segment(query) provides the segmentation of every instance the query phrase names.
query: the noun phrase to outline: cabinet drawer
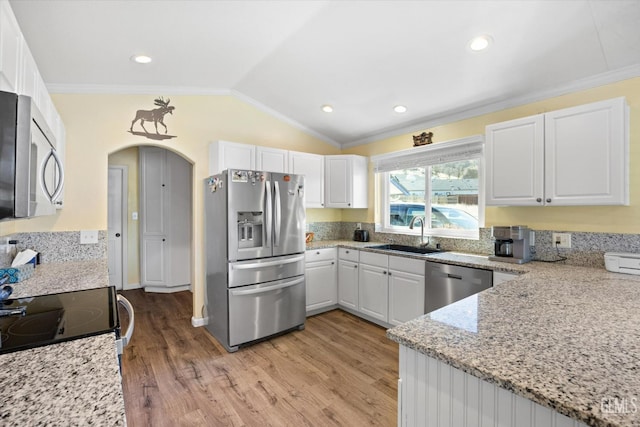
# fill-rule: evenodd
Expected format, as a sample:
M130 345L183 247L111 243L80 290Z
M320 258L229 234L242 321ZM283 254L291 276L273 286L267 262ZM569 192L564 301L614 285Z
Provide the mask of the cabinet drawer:
M424 276L425 272L425 261L403 257L393 256L389 256L389 269L394 270L421 275Z
M305 259L306 263L310 263L319 261L336 260L336 248L324 248L322 249L317 249L307 250L305 253Z
M364 251L360 253L360 263L372 265L380 267L387 268L388 262L388 255L370 252L364 252Z
M359 251L353 249L339 248L339 259L357 262L359 261Z

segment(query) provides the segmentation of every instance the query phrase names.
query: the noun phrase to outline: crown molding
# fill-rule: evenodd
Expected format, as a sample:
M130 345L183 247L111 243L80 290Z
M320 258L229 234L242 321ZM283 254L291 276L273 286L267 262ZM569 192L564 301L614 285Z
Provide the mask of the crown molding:
M366 144L401 135L410 133L474 117L547 99L633 78L640 77L640 64L627 67L578 80L564 85L560 85L550 89L529 93L524 95L492 102L474 104L432 115L399 126L387 128L371 134L359 139L342 144L342 149Z
M578 80L567 84L510 98L472 104L417 119L399 126L390 127L373 132L362 137L342 144L292 119L256 100L234 89L213 89L201 87L161 86L107 85L83 84L48 84L47 88L52 93L83 94L135 94L198 95L232 96L324 142L341 149L367 144L400 135L419 131L429 128L539 101L633 78L640 77L640 64L627 67Z
M149 94L156 95L160 93L170 95L218 95L222 96L231 94L231 90L225 89L214 89L202 87L174 86L159 86L137 85L111 85L89 84L60 84L53 83L45 85L50 93L57 94Z

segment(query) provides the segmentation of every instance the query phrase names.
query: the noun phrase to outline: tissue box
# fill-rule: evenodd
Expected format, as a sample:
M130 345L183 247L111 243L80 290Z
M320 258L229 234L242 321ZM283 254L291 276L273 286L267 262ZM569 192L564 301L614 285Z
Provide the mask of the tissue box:
M27 264L14 267L10 267L0 268L0 278L5 276L5 274L9 275L9 279L6 284L12 283L16 283L29 278L33 274L34 270L34 266L31 262Z

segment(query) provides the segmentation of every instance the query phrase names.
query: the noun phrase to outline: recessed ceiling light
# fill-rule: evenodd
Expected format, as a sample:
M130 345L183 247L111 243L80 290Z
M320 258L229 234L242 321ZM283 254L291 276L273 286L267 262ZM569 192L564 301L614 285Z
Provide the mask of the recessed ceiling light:
M404 113L407 111L407 107L403 105L397 105L393 107L393 110L397 113Z
M130 58L130 59L136 63L145 64L152 62L152 58L146 55L135 55Z
M323 112L329 113L333 112L333 108L332 106L327 104L328 105L323 105L321 108Z
M474 38L469 42L469 48L474 51L481 51L486 49L491 43L492 39L490 36L486 35L482 35Z

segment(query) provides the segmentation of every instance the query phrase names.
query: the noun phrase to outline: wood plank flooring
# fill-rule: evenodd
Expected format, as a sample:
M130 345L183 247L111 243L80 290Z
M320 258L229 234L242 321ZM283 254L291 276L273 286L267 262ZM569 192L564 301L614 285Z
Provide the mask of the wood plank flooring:
M130 344L125 349L122 361L123 387L127 420L129 427L147 426L395 426L397 418L398 345L386 339L384 329L339 310L321 314L307 319L305 331L297 331L229 353L203 328L191 327L192 297L190 292L167 294L152 294L139 290L121 292L133 304L136 316L135 330Z

